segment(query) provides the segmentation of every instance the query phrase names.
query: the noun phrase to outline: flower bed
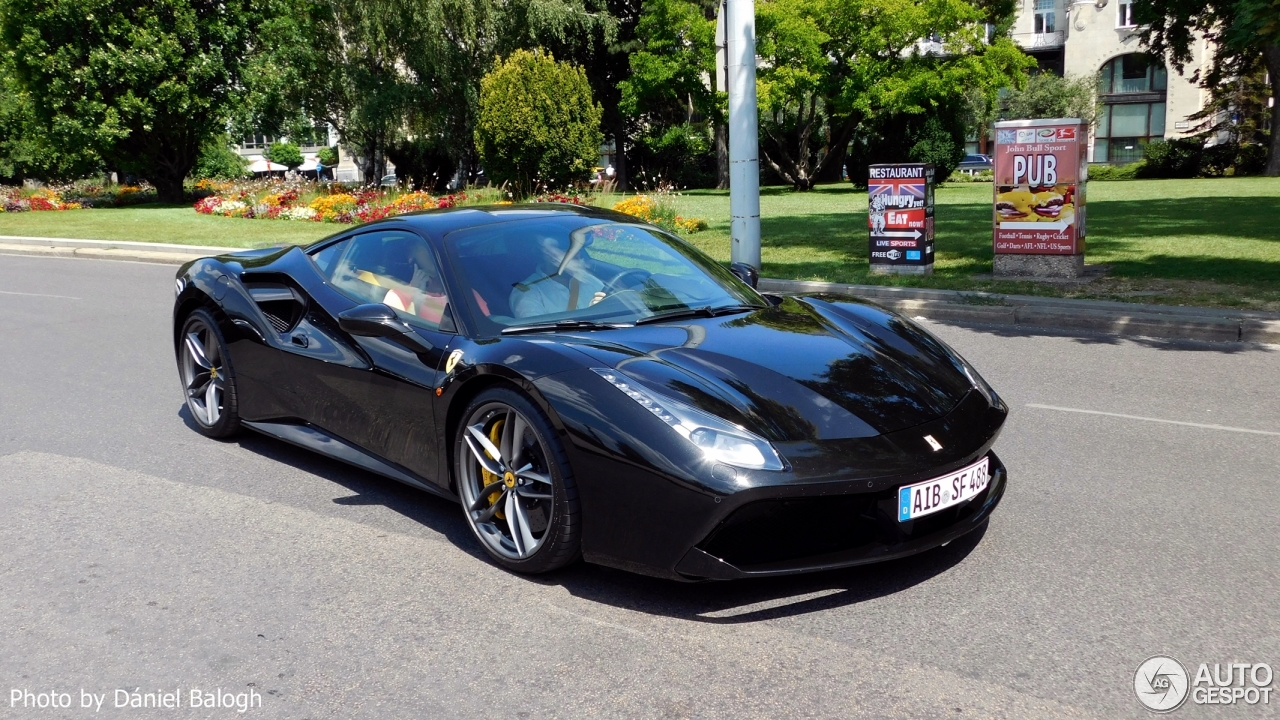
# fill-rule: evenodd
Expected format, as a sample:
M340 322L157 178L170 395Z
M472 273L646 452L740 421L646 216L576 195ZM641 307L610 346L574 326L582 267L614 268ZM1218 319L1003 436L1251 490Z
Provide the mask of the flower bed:
M436 197L424 192L386 193L375 190L349 191L341 186L309 187L281 183L237 185L226 183L218 184L210 182L201 187L198 182L196 190L215 192L195 202L194 208L197 213L227 217L344 223L363 223L415 211L454 207L469 200L465 192Z
M67 202L57 193L46 188L42 188L28 193L16 188L0 190L0 212L58 211L79 209L83 206L76 202Z
M691 234L707 229L708 225L705 220L694 218L685 218L676 214L665 193L647 195L639 194L623 200L612 206L615 211L631 215L645 221L682 234Z

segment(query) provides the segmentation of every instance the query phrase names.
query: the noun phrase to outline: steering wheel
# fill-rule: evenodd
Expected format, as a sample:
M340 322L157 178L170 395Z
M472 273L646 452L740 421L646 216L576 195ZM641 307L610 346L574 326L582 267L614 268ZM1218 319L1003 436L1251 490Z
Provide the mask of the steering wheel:
M618 284L625 278L629 276L638 276L638 282L643 283L653 273L639 268L629 268L621 271L603 285L608 294L611 295L621 290Z

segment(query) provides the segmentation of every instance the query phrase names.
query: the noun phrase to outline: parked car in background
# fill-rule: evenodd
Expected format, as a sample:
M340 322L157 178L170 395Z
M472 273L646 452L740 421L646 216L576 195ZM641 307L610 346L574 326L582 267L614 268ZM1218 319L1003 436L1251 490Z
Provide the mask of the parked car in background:
M398 180L397 175L393 173L393 174L384 175L381 179L380 184L383 187L394 187L398 185Z
M989 155L981 154L966 154L957 168L957 171L972 175L985 171L993 171L993 160Z

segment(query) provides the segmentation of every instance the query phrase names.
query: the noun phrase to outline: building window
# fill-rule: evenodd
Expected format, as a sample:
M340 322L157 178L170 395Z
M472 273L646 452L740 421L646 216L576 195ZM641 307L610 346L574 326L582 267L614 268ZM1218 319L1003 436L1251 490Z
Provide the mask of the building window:
M1056 33L1056 0L1034 0L1034 32L1037 34Z
M1143 159L1146 145L1152 139L1163 138L1165 131L1167 84L1167 72L1163 64L1146 54L1130 54L1115 58L1103 65L1100 75L1099 92L1103 105L1095 133L1094 161L1123 164Z
M1122 28L1134 27L1136 24L1133 19L1133 5L1132 0L1123 0L1118 4L1117 27Z
M242 149L266 149L272 143L276 141L275 137L267 135L251 135L244 138L241 143Z

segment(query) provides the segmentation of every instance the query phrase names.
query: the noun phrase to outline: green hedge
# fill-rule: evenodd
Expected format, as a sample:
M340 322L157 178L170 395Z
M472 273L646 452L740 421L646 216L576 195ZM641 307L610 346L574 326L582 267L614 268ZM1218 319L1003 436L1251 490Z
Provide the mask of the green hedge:
M1088 174L1089 180L1131 180L1140 178L1145 165L1145 160L1125 165L1090 164Z

